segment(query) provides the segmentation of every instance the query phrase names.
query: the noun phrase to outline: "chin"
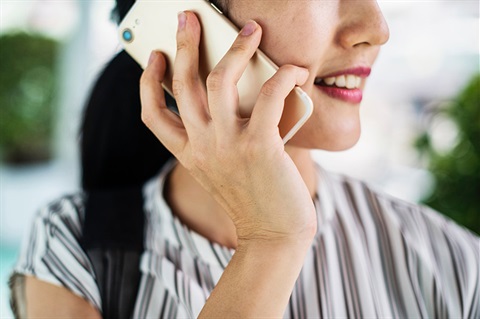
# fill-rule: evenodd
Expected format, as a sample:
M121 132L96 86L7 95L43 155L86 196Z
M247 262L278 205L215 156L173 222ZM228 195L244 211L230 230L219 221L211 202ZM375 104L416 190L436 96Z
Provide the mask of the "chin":
M358 117L355 119L332 123L324 123L324 125L319 125L309 120L288 143L290 145L303 148L316 149L335 152L348 150L357 144L361 135L361 125Z

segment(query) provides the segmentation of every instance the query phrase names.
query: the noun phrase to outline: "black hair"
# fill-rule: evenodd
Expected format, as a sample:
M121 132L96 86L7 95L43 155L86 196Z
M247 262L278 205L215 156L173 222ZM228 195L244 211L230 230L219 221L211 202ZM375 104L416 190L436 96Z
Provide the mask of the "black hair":
M112 18L119 24L126 15L135 2L135 0L116 0L116 5L112 12Z
M174 157L144 124L141 119L140 87L139 82L143 70L126 52L121 51L108 63L99 76L92 89L86 104L80 130L81 182L85 197L85 214L82 244L85 250L90 253L93 249L101 249L105 253L116 249L143 252L143 233L144 221L142 187L145 182L155 176L166 162ZM117 0L117 5L113 13L118 21L122 20L135 0ZM167 97L167 103L172 103L173 99Z
M85 109L81 130L81 159L82 175L81 179L83 188L88 191L102 189L129 187L141 185L158 171L172 156L148 129L141 120L141 108L139 90L139 81L143 70L129 55L122 51L111 60L99 77L93 88Z
M135 0L117 0L116 5L112 12L112 17L118 24L123 19L135 2ZM209 0L210 2L214 4L226 14L229 6L230 0Z

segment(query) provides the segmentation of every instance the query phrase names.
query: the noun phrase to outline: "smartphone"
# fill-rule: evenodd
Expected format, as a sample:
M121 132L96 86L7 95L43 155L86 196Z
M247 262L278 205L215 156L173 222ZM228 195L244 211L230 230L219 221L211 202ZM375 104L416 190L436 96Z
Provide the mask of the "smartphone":
M163 85L164 89L172 96L172 70L176 54L177 15L181 11L193 11L199 19L202 28L202 32L199 50L199 74L205 84L208 75L228 51L238 35L239 30L219 9L206 0L137 0L119 26L119 33L121 41L127 53L133 57L142 68L146 68L151 50L159 50L165 55L167 62L166 76ZM239 95L240 116L245 117L250 116L263 84L279 69L261 50L257 50L247 67L237 86ZM285 100L285 106L279 126L279 131L284 143L291 139L312 114L313 110L313 103L309 96L297 86Z

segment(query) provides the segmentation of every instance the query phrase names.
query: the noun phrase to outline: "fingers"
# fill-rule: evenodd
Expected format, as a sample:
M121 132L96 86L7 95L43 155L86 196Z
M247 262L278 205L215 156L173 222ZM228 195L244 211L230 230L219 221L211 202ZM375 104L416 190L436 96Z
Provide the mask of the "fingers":
M140 93L142 109L141 112L142 120L145 124L165 146L171 153L176 154L182 150L187 140L186 134L181 119L167 108L164 92L162 85L166 68L166 62L164 56L159 52L153 51L150 57L149 64L142 75L140 83Z
M262 131L265 132L272 129L276 130L280 121L283 111L285 100L291 91L297 86L301 86L307 81L309 73L307 69L291 65L284 65L264 84L261 90L252 114L249 124L249 129L257 133Z
M167 108L162 83L164 78L166 65L165 59L161 53L153 53L152 58L142 77L141 84L142 119L164 145L178 158L182 151L192 142L204 140L211 127L217 136L232 136L245 128L253 134L261 134L278 132L278 124L282 115L285 99L295 86L303 85L309 76L306 69L290 65L282 66L272 78L265 83L260 93L247 127L239 123L238 108L238 94L236 85L259 45L261 37L261 27L252 20L241 31L232 47L214 69L207 80L208 100L198 73L199 61L200 23L193 12L179 13L179 23L177 35L177 53L174 68L173 91L180 111L181 119ZM213 118L214 126L210 125Z
M199 126L209 120L207 104L206 103L206 95L201 81L199 75L199 47L201 28L198 20L194 13L190 12L180 12L178 16L177 49L173 72L172 90L177 102L180 114L188 132L191 127Z
M249 21L240 32L235 41L227 53L211 72L207 79L208 98L210 113L216 125L223 125L230 128L238 118L238 93L236 85L244 72L250 60L259 46L261 38L261 27L254 21Z

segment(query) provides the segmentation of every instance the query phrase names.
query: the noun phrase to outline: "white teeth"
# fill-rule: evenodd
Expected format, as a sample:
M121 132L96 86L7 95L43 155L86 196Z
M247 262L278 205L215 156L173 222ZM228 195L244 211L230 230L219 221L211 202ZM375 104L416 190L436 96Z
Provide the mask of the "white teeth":
M325 78L324 81L327 85L333 85L335 82L336 78L334 77L328 77L330 78Z
M356 87L356 79L354 75L347 75L346 78L346 86L348 89L352 89Z
M324 83L329 86L335 85L336 86L342 88L354 89L360 87L362 80L360 77L353 75L340 75L342 76L334 77L330 77L323 79ZM323 80L319 79L316 83L317 84L321 82Z
M335 85L338 87L345 87L346 83L346 79L345 76L342 75L337 77L336 76Z

